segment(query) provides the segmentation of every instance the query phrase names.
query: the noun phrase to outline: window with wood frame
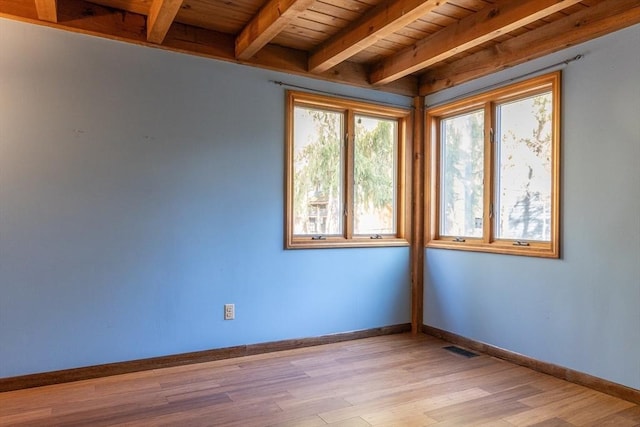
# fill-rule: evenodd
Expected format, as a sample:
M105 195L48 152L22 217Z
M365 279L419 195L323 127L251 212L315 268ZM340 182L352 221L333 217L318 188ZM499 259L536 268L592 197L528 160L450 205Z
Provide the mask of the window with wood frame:
M428 150L426 209L429 217L426 240L429 247L500 253L555 258L559 257L560 145L560 92L561 74L559 71L426 110L426 131Z
M407 192L407 162L408 142L407 131L411 114L410 110L293 91L287 91L286 185L286 205L285 244L286 248L315 248L353 246L396 246L409 244L406 238L407 216L406 208Z

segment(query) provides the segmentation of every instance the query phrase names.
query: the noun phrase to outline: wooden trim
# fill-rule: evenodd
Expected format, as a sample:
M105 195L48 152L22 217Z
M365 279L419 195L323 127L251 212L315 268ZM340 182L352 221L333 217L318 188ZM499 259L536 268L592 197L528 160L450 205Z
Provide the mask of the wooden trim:
M495 104L489 101L484 104L484 161L483 166L484 170L483 195L484 199L483 208L483 244L489 244L494 240L495 222L491 214L491 207L495 200L495 189L494 180L496 152L496 144L491 142L492 132L496 130L496 118L493 112Z
M437 209L439 205L439 194L436 190L439 185L439 174L433 170L438 171L440 166L438 158L439 136L439 132L436 132L437 128L437 120L423 111L424 128L423 129L424 158L423 179L424 190L423 203L424 215L423 238L424 244L435 238L433 232L438 224Z
M423 202L424 192L423 186L424 150L424 123L423 119L424 109L424 97L416 96L414 100L413 145L412 184L412 195L411 199L412 215L411 264L412 328L412 333L417 335L423 322L424 276L424 206Z
M354 184L355 180L354 176L355 154L355 114L352 108L347 108L343 115L344 121L343 135L341 135L343 139L342 151L343 155L343 167L342 171L343 175L343 203L342 210L347 213L343 215L343 227L344 235L347 240L352 240L354 237L355 218L354 199Z
M422 325L422 332L451 343L495 357L574 383L626 400L640 405L640 390L616 383L581 372L547 362L542 361L508 350L479 341L474 340L460 335L427 325Z
M562 108L563 91L562 84L562 71L556 71L552 88L553 93L552 104L552 142L552 172L552 179L551 198L552 202L551 221L551 233L552 239L550 251L554 257L561 258L561 234L560 230L561 218L561 199L560 195L562 186L561 183L562 176L561 172L562 156L562 131L563 127Z
M149 12L147 19L147 40L152 43L162 44L183 2L183 0L153 0Z
M640 22L640 5L637 0L605 0L597 4L559 20L488 48L448 64L429 69L421 78L419 94L428 95L496 72L570 47L638 23Z
M110 376L134 372L200 363L301 348L354 340L378 336L404 333L410 331L411 325L407 323L354 331L339 333L307 338L293 339L208 350L165 356L99 365L19 376L0 378L0 392L30 388Z
M386 247L403 247L410 246L410 242L406 238L384 237L381 239L373 239L366 237L360 237L351 239L347 239L343 237L335 237L327 236L325 240L312 240L311 236L307 237L300 237L296 236L288 240L285 249L315 249L350 248Z
M445 60L455 55L541 19L579 2L581 0L527 0L521 1L503 0L479 11L406 48L376 64L370 76L370 81L375 84L385 84Z
M525 256L542 258L555 259L559 258L559 254L553 253L554 242L548 243L543 243L531 242L529 246L514 246L511 240L498 242L484 243L482 238L466 238L466 242L454 242L452 238L440 238L442 239L428 241L425 247L431 248L466 251L507 255Z
M247 25L242 30L235 40L235 56L239 59L245 60L250 58L273 39L295 19L310 6L316 1L314 0L271 0L265 4Z
M411 107L388 106L383 104L379 104L374 101L369 102L365 101L354 100L337 96L332 96L291 90L287 92L296 98L296 104L304 104L310 107L332 109L336 111L345 111L352 108L357 113L392 119L404 117L410 115Z
M422 17L438 6L447 2L440 0L389 0L374 8L353 24L330 39L317 49L309 58L308 67L310 72L324 72L361 51L366 49L380 40Z
M35 0L35 4L37 12L37 15L39 19L55 23L57 20L57 9L56 0Z
M411 240L412 242L410 233L413 226L413 212L409 203L412 199L413 185L412 181L413 171L413 148L415 144L419 144L422 142L416 139L414 133L414 125L416 117L415 113L406 116L399 121L398 136L398 141L404 140L404 144L398 144L398 150L397 154L398 162L398 169L397 178L398 182L397 191L397 206L398 212L396 229L398 237L410 244Z

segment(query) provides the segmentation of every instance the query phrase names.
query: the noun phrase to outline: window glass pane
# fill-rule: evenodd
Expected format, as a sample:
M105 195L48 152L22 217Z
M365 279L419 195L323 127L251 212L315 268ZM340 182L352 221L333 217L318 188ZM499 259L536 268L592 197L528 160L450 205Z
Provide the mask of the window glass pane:
M343 116L340 112L307 108L296 106L294 110L294 141L293 154L294 158L293 175L293 235L341 235L343 228L343 196L342 192L343 170Z
M483 185L484 163L484 114L483 109L466 114L441 120L441 177L440 234L447 236L482 237L483 227Z
M356 115L354 157L354 234L380 235L385 234L395 234L396 188L396 179L397 175L396 164L396 154L398 126L397 121Z
M497 166L498 177L496 191L497 195L496 238L541 241L551 241L551 204L552 174L551 170L552 140L552 93L549 92L497 106L498 133Z

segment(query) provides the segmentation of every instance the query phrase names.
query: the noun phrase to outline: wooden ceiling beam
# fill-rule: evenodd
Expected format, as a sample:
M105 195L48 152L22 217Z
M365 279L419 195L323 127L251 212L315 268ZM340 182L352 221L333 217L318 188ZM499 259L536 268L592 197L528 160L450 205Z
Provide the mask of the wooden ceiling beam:
M57 22L57 7L56 0L35 0L35 2L37 13L39 19L51 22Z
M152 43L162 44L168 31L172 24L184 0L153 0L151 4L147 20L147 40Z
M410 24L440 5L446 3L446 0L389 0L376 7L350 26L323 44L310 56L308 68L310 72L323 72L374 44L378 41Z
M445 59L552 14L579 2L581 0L526 0L520 1L502 0L449 26L405 49L387 58L374 66L370 78L370 83L379 85L386 84L396 79L426 68Z
M406 96L415 96L418 90L418 79L414 76L408 76L382 88L374 88L367 80L367 66L346 61L328 72L320 74L307 73L307 53L303 51L269 44L248 60L238 61L235 56L235 36L175 22L169 29L161 45L149 42L146 36L146 16L105 7L83 0L57 0L59 23L52 23L38 19L34 4L19 0L0 0L0 17L101 37L195 55L293 74L370 89L375 89Z
M237 37L235 41L235 54L236 58L243 60L249 59L278 35L293 20L310 7L316 0L269 0L243 29Z
M187 53L222 60L303 76L370 89L375 89L406 96L415 96L418 90L418 78L414 76L408 76L383 87L375 87L368 82L368 68L362 64L346 61L327 72L319 74L312 74L307 71L307 52L290 48L269 44L259 51L250 59L240 61L235 58L234 45L234 39L228 35L186 25L174 25L162 47Z
M146 42L146 19L144 15L126 12L97 5L84 0L57 0L57 23L39 20L35 7L22 0L0 0L0 17L80 33L157 47L158 46Z
M607 0L559 20L546 25L446 65L434 67L421 76L419 91L421 95L428 95L447 88L464 83L525 62L537 58L553 53L574 45L585 42L623 28L640 23L640 3L636 0Z

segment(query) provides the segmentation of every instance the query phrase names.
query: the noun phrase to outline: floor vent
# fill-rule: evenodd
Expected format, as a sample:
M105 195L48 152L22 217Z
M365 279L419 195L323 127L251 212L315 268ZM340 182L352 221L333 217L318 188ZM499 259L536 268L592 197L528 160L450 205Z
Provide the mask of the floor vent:
M447 347L443 347L443 349L462 356L469 358L475 357L479 355L470 351L461 348L456 346L445 346Z

